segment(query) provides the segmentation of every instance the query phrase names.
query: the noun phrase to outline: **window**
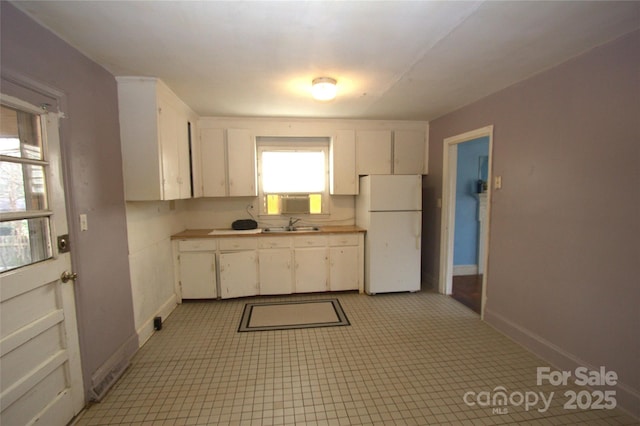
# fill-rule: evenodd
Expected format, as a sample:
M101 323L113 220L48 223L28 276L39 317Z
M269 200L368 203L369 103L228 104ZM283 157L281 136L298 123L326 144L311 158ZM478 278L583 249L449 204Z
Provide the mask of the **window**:
M47 259L52 257L50 222L51 212L48 208L46 174L48 165L44 155L42 119L40 115L15 109L2 105L0 112L0 273Z
M257 139L258 153L259 195L261 202L260 213L268 215L321 214L328 212L328 160L329 142L328 138L263 138Z

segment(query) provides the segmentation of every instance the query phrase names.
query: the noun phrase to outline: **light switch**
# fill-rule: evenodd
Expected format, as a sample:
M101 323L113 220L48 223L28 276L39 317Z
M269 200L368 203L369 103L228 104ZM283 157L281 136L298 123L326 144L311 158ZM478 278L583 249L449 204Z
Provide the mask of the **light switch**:
M81 214L79 215L80 221L80 230L83 231L87 231L88 229L88 224L87 215L85 214Z
M494 181L494 189L498 190L502 188L502 177L500 176L495 176Z

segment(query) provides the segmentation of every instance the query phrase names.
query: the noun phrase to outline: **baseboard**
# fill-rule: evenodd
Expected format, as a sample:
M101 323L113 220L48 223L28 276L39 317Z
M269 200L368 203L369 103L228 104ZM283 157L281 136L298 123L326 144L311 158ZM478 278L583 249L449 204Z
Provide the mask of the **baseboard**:
M484 319L489 325L543 359L557 369L564 371L574 371L579 367L585 367L591 371L599 369L599 366L594 366L589 364L572 354L565 351L556 345L520 326L514 323L505 317L485 307ZM640 392L619 381L615 388L616 392L617 408L640 420Z
M91 387L88 391L88 401L100 401L108 391L119 378L129 365L131 359L138 349L138 335L133 335L111 355L103 365L96 369L91 378Z
M151 317L146 320L136 331L137 331L139 347L142 347L151 336L154 332L154 326L153 322L155 317L158 316L162 317L163 322L173 311L177 305L177 298L175 294L172 294Z
M453 276L474 275L478 275L478 265L454 265L453 268Z

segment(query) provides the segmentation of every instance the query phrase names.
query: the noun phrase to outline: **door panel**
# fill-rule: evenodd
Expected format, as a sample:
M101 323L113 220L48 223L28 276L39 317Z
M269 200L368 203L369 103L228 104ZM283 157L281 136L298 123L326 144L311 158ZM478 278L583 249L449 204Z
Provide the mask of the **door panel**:
M215 259L215 252L184 252L180 254L180 276L182 295L182 299L208 299L217 297Z
M9 266L0 276L0 361L2 365L0 373L0 423L8 425L38 423L49 425L65 425L82 409L84 404L74 297L73 281L63 284L59 277L65 271L71 271L70 253L60 253L55 245L56 237L67 233L67 226L61 164L57 114L43 114L42 110L13 98L2 96L2 103L16 110L28 112L39 120L44 140L41 159L32 160L42 166L43 173L37 179L41 185L30 191L39 192L48 200L48 209L26 205L24 214L42 218L50 224L48 234L40 232L36 240L28 241L31 253L35 253L43 243L50 253L45 260L34 258L18 267ZM14 232L25 232L15 226L16 218L22 214L15 210L0 212L0 224L11 227ZM23 141L19 123L15 132L7 131L4 120L1 136L4 147L12 143L10 139ZM21 177L2 174L0 180L1 185L15 184ZM2 164L22 161L1 156ZM22 243L18 238L8 243L15 247Z
M312 248L296 249L294 253L296 269L295 270L295 291L298 293L311 292L323 292L328 290L327 286L328 276L328 248Z
M292 280L291 259L291 250L288 248L284 249L277 249L261 250L259 253L259 271L260 293L262 295L291 294L293 290Z

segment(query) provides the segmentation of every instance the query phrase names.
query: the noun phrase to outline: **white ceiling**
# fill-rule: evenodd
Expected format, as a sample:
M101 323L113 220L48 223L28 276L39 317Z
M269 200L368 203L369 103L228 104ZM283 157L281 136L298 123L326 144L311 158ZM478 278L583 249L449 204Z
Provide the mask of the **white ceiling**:
M431 120L640 27L640 2L560 2L346 1L269 1L251 2L229 1L13 1L18 7L115 75L139 75L160 77L201 116L248 116ZM310 99L310 82L320 75L338 79L338 99L323 103Z

